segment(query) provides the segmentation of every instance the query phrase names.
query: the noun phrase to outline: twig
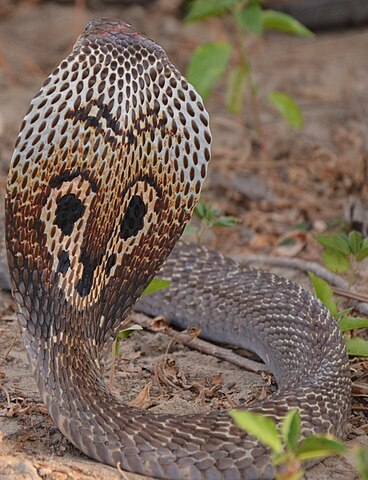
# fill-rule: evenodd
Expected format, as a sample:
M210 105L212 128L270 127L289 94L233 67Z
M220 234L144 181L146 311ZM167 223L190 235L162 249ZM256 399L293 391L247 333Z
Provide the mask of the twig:
M7 408L10 409L11 405L11 402L9 393L6 388L0 385L0 387L3 391L6 397L8 406Z
M349 291L349 286L348 282L315 262L310 262L295 258L280 257L264 255L250 255L246 256L242 255L237 255L232 257L243 264L258 263L265 265L281 267L293 268L307 272L311 272L325 280L336 288L336 294L340 295L344 292L348 291L355 300L353 303L354 308L359 312L363 314L368 314L368 299L365 295L363 299L361 295L353 290ZM358 295L360 301L358 301Z
M368 303L368 296L360 293L357 293L350 291L337 287L332 287L335 294L343 297L355 300L362 302Z
M11 344L5 354L3 358L0 363L0 367L2 366L7 358L7 357L13 348L18 338L18 335L19 333L17 329L16 331Z
M368 395L368 385L360 383L354 382L352 386L352 395L355 396L362 396L367 397Z
M269 372L266 366L258 362L248 359L236 354L230 350L215 345L198 338L193 338L193 336L189 334L184 334L178 335L178 332L167 326L163 332L164 333L172 337L176 337L176 341L181 343L200 352L225 360L246 370L257 373L264 372ZM151 319L142 314L134 313L134 321L145 329L156 332L151 325Z
M297 258L280 257L260 254L260 255L255 254L246 256L242 255L232 256L238 261L244 264L257 263L273 266L295 268L307 272L309 271L317 275L325 280L329 283L331 283L341 288L346 288L347 282L337 275L336 275L320 265L314 262L305 261Z
M123 480L130 480L130 478L127 473L128 472L123 471L121 467L121 463L119 461L116 466L117 470L118 468L119 473L121 476Z
M115 339L112 343L112 350L111 355L112 359L110 372L109 385L110 389L112 389L114 382L115 377L116 359L117 356L115 352L116 352L116 342L118 341L116 337Z

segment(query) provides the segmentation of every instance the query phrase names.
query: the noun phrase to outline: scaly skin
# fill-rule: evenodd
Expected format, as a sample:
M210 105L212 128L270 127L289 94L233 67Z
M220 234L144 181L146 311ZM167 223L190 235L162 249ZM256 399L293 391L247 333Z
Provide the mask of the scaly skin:
M52 72L33 101L21 127L8 178L6 205L6 239L13 292L19 306L18 316L26 348L42 397L54 422L72 443L94 459L131 471L165 479L270 479L275 475L266 449L235 427L226 412L181 417L157 415L120 404L103 382L100 364L101 351L172 250L198 200L210 155L208 116L198 95L168 60L161 48L119 21L96 20L89 23L69 56ZM252 409L279 419L291 407L300 409L304 435L318 431L342 436L349 411L350 379L345 347L334 320L313 296L298 286L269 274L244 269L233 262L199 247L180 245L169 258L163 274L174 282L171 288L137 307L151 313L165 313L180 327L195 323L209 339L231 342L256 350L272 369L279 383L280 391L271 398L252 405Z

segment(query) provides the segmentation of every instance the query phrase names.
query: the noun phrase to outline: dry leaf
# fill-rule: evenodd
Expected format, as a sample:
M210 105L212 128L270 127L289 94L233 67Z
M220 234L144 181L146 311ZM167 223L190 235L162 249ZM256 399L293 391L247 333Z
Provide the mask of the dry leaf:
M141 357L141 351L138 351L134 352L125 354L120 357L120 360L128 362L130 362L137 359Z
M150 393L152 386L152 382L149 382L140 392L136 397L136 398L129 402L129 405L135 407L145 409L152 405L152 399L150 395Z
M161 316L158 316L153 319L152 319L150 323L150 329L151 327L152 331L159 332L165 332L168 326L169 326L169 322L165 317Z
M154 366L154 372L157 379L159 383L176 390L179 389L183 389L188 390L192 388L194 384L190 384L185 374L178 369L175 359L171 357L166 357L162 365L156 364Z

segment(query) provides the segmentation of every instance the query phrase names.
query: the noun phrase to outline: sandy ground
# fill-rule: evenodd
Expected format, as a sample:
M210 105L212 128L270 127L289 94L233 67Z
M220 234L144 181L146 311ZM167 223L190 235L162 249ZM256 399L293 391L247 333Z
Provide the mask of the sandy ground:
M279 185L275 192L267 184L260 159L260 150L249 109L240 117L229 116L223 104L223 85L219 85L208 103L214 140L212 165L204 196L225 213L238 216L241 221L233 230L209 232L204 241L230 255L244 256L250 253L272 253L291 257L297 254L307 260L320 260L320 250L312 237L332 222L342 219L351 193L367 201L367 149L366 141L368 46L368 29L320 34L314 41L280 36L269 36L252 44L251 50L256 78L265 92L278 88L292 94L302 106L306 127L299 133L291 131L261 99L262 120ZM18 128L30 100L49 71L65 56L78 32L89 18L107 16L125 19L162 45L174 63L184 70L190 53L196 45L206 40L225 37L223 25L210 21L206 26L182 25L172 14L171 2L160 1L148 13L140 6L120 8L109 7L81 12L68 5L23 3L0 14L0 195L4 195L4 182ZM64 439L48 417L29 369L23 347L18 337L13 303L9 294L2 292L0 296L0 479L121 479L117 471L89 460ZM143 408L180 414L244 405L270 391L270 377L247 372L219 359L171 342L167 334L146 332L134 335L125 343L118 364L114 387L126 402L133 400L152 382L151 394L138 397ZM367 397L353 397L353 410L347 433L349 443L368 444ZM309 471L307 479L356 479L351 458L327 460ZM353 380L362 384L367 378L367 363L356 359L352 362ZM309 286L305 275L296 271L278 269L281 273ZM367 293L367 268L360 273L358 288ZM295 230L295 225L305 222L310 226L310 231ZM108 375L111 360L107 354L106 371ZM293 249L285 240L293 239ZM128 473L124 478L139 478Z

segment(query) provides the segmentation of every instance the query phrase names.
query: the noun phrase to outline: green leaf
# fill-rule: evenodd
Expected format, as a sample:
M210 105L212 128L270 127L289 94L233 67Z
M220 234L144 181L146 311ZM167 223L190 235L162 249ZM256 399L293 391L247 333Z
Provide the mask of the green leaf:
M360 251L362 242L362 236L360 232L356 231L351 231L348 236L348 241L351 253L355 255Z
M310 231L312 230L313 226L311 222L301 222L297 224L295 224L294 228L298 230L305 231L309 232Z
M361 246L360 250L356 256L357 260L360 261L361 261L368 257L368 238L365 238L362 243Z
M368 480L368 448L366 447L362 447L358 449L356 456L356 462L357 470L359 474L361 480Z
M216 208L213 207L210 203L206 203L204 200L200 200L198 204L196 206L194 210L194 213L197 218L202 221L203 220L211 221L220 215L220 210Z
M317 235L315 238L321 245L332 250L336 250L345 255L350 255L350 248L348 238L344 235L338 234L336 235Z
M116 336L119 340L125 339L133 333L140 330L143 330L143 327L137 324L135 324L119 332Z
M346 316L337 322L340 329L342 332L355 329L362 328L367 328L368 326L368 318L360 317L356 317Z
M299 441L300 433L300 429L301 423L300 416L298 410L294 409L289 411L282 421L281 428L283 438L286 445L290 450L294 450L296 448Z
M230 44L223 42L209 42L198 47L194 52L190 60L188 68L187 77L188 81L190 81L204 100L210 95L213 84L222 77L225 71L231 55L231 48Z
M238 219L236 217L230 216L221 216L216 219L215 219L211 222L211 226L214 227L232 227L238 223Z
M186 17L185 16L185 21L190 22L198 21L206 19L212 17L220 17L232 11L235 6L244 0L193 0L192 4Z
M355 337L351 338L344 339L346 340L347 350L349 355L354 356L360 356L367 357L368 355L368 341L363 339L363 338L358 337Z
M245 30L254 34L258 36L262 34L263 29L262 18L262 9L260 4L256 3L250 5L239 12L236 13L236 18L240 27Z
M356 256L357 260L360 261L361 261L368 257L368 248L362 248L358 253Z
M143 329L140 325L136 324L135 324L119 332L116 336L114 342L114 354L116 357L119 353L119 348L120 340L122 340L126 338L136 331L140 330L144 330Z
M274 421L264 415L244 410L231 410L228 412L238 426L245 431L254 436L261 442L271 448L274 453L282 453L282 443Z
M207 212L208 208L206 203L202 200L200 200L196 206L194 210L194 214L199 220L203 220L207 216Z
M246 89L247 83L248 74L249 72L247 67L241 65L234 68L231 73L230 78L226 101L228 110L234 114L238 114L242 111L244 103L244 97Z
M291 127L297 130L302 128L304 121L302 114L298 106L291 97L284 93L275 91L276 92L270 92L267 97L269 102L278 110Z
M326 266L330 271L338 273L345 273L349 269L350 263L349 259L342 253L338 251L327 248L322 254L322 258Z
M263 28L266 30L271 30L278 31L295 35L303 37L314 37L314 34L307 28L298 21L289 15L284 13L272 10L264 10L261 15Z
M338 311L337 315L335 316L336 320L340 321L341 320L345 318L350 314L353 309L353 307L349 307Z
M334 300L333 296L333 292L331 288L327 282L321 278L317 276L311 272L307 273L313 285L315 294L327 308L334 317L336 316L338 311L336 302Z
M158 279L154 278L148 285L142 293L141 295L142 297L150 294L170 286L170 282L167 281L162 279Z
M299 460L303 461L323 457L335 455L340 455L345 453L347 449L344 444L339 441L334 439L321 436L310 436L303 440L300 445L296 450L296 455Z

